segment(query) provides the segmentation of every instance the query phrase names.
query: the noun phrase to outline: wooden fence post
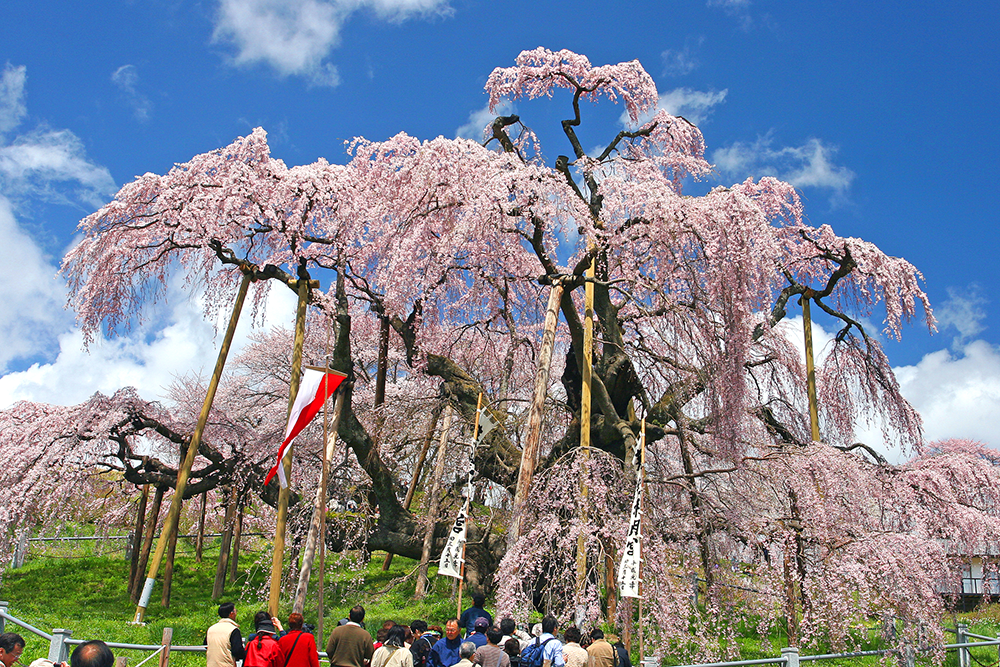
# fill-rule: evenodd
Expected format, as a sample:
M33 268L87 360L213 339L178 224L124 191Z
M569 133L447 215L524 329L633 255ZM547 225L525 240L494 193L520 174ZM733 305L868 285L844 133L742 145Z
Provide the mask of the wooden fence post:
M58 628L52 630L52 637L47 658L50 661L54 663L62 663L67 661L68 657L68 648L66 642L72 635L72 631L67 629Z
M29 542L30 533L30 529L23 529L19 532L17 544L12 563L12 569L16 569L23 566L27 555Z
M163 631L161 644L163 647L160 653L159 660L159 667L168 667L169 658L172 639L172 627L165 627Z

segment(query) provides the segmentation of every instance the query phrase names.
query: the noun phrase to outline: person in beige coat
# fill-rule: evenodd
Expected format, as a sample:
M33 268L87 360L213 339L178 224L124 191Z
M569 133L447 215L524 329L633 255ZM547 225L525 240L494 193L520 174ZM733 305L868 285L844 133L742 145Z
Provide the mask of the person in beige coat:
M236 622L236 613L234 603L227 603L220 604L219 611L220 620L209 628L206 635L206 659L207 667L236 667L236 662L244 659L246 655L239 626Z

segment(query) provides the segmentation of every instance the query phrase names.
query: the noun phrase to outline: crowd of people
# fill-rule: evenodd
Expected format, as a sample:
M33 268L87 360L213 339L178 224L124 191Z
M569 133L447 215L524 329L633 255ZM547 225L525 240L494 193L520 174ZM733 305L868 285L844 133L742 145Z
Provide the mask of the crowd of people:
M407 625L386 620L373 637L364 626L365 610L361 605L355 606L330 634L325 647L331 667L533 667L632 667L628 653L617 637L596 628L585 634L574 625L567 627L560 638L557 619L548 615L528 633L508 617L497 623L484 607L485 597L475 594L472 606L458 618L449 619L442 628L417 618ZM232 602L219 606L219 621L209 628L206 635L207 667L235 667L242 660L242 667L319 667L317 642L300 613L292 613L288 619L288 630L266 612L258 612L254 618L254 632L243 641Z
M449 619L442 628L419 619L407 625L386 621L373 637L364 627L365 609L356 605L331 633L325 647L330 667L631 667L628 652L615 635L605 636L599 627L584 635L576 626L569 626L559 639L557 619L548 615L528 633L508 617L495 624L492 617L484 608L484 596L474 595L472 606L458 618ZM254 615L254 631L244 642L233 603L222 603L218 609L219 619L206 632L206 667L293 667L320 667L317 641L300 613L289 615L286 630L278 619L263 611ZM68 663L54 663L46 659L34 660L28 667L114 667L114 655L102 640L84 642L75 648ZM19 634L9 632L0 634L0 667L16 667L26 642Z

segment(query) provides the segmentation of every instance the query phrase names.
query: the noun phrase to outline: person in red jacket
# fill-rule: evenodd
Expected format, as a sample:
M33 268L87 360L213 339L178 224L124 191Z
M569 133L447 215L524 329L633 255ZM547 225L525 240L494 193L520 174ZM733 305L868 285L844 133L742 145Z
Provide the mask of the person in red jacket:
M274 637L276 633L275 623L277 619L265 619L257 622L256 636L248 641L246 648L246 656L243 663L243 667L285 667L286 661L284 653Z
M291 613L288 619L288 632L277 641L285 657L285 665L278 667L319 667L317 646L314 637L311 633L303 631L304 617L298 613Z

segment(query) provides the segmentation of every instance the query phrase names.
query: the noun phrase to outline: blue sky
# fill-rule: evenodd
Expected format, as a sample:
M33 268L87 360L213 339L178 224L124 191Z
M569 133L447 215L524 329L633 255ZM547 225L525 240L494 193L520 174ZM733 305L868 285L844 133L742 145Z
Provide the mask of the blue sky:
M210 366L215 353L210 326L179 289L135 335L81 353L71 314L61 311L66 292L51 275L73 238L76 223L137 174L167 171L171 165L229 142L259 125L268 130L272 153L289 164L345 160L344 141L358 135L378 141L402 130L422 138L476 134L487 102L482 86L493 67L511 65L519 51L540 46L584 53L597 65L639 59L657 82L663 106L700 124L721 184L774 173L800 187L811 224L831 224L840 235L863 237L921 269L942 329L933 338L918 324L885 345L907 395L925 416L928 437L972 437L1000 444L1000 318L991 289L996 277L1000 132L995 112L1000 104L1000 4L991 3L857 2L816 3L721 0L681 2L489 2L478 0L228 0L76 3L6 0L0 27L0 257L7 261L0 283L0 408L20 398L72 403L124 384L139 384L152 399L173 373ZM567 111L565 98L516 105L526 123L541 134L550 158L569 149L552 130ZM614 134L622 108L584 107L583 143L601 144ZM279 296L267 315L283 323L286 310Z

